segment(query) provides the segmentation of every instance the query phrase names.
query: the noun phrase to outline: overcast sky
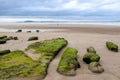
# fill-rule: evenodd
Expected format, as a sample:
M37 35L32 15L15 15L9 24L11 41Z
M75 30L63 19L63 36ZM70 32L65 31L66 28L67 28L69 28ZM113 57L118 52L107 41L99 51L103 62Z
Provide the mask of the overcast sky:
M69 15L73 16L86 15L91 15L89 16L98 15L114 15L112 16L120 15L120 0L0 0L0 16L17 16L15 15L20 16L43 16L41 15L48 16L61 16L59 15L64 16Z

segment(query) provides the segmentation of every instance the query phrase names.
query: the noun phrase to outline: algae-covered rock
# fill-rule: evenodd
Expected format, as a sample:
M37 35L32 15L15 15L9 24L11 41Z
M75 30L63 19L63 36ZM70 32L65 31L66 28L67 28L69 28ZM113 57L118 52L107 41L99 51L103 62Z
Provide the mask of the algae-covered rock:
M96 73L100 73L104 72L104 70L100 64L98 63L100 62L91 62L89 65L88 69L93 72Z
M88 64L92 62L99 62L100 58L101 57L97 54L93 53L86 53L85 55L84 53L83 60L83 61L87 63Z
M89 47L88 49L87 47L87 52L90 53L96 53L96 51L93 47Z
M4 39L8 37L5 35L2 36L0 36L0 39Z
M6 39L9 40L18 40L18 37L17 36L13 37L15 36L10 36Z
M106 46L109 50L113 51L118 52L118 45L112 42L106 42Z
M5 44L7 40L5 39L0 39L0 44Z
M8 40L12 40L13 38L13 36L10 36L6 39Z
M54 58L63 47L67 45L67 40L66 40L63 38L56 38L54 39L46 40L33 43L29 45L27 50L33 49L35 52L36 54L40 54L40 57L38 57L39 59L34 60L27 55L27 54L20 50L12 51L11 53L1 56L0 57L0 80L10 80L8 79L12 80L12 78L34 78L34 77L38 80L40 80L44 78L47 74L47 70L50 62L51 62L52 58L53 60ZM34 52L32 52L31 51L31 55L33 53L34 56Z
M42 67L38 61L35 61L33 60L29 57L22 51L18 50L14 51L11 52L11 53L4 55L0 57L0 80L13 80L10 78L15 78L13 77L20 78L29 78L34 77L39 78L37 77L42 78L44 74L43 70L45 70L45 66Z
M66 40L63 38L56 38L52 39L42 41L36 42L35 42L29 45L26 49L26 51L30 51L32 48L33 52L30 53L36 54L40 54L40 56L38 60L37 60L39 63L41 68L40 72L44 75L41 76L45 77L47 74L47 70L49 65L51 61L51 59L52 61L57 54L58 54L61 49L67 45L67 40Z
M8 50L1 50L0 53L0 55L4 55L10 53L12 51Z
M28 41L38 40L38 37L37 36L33 36L29 38Z
M75 70L80 67L79 63L77 59L77 53L78 51L76 49L72 48L67 48L64 52L58 65L57 71L62 74L65 75L71 76L72 74L72 76L76 74Z

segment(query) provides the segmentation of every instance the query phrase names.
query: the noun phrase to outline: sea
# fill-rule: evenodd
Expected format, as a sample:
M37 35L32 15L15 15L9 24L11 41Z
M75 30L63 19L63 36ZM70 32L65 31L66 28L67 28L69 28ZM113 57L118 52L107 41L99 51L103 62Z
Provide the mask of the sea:
M0 25L4 25L15 24L90 24L105 25L115 25L116 27L120 27L120 16L0 16ZM14 32L18 29L7 29L3 27L1 28L0 26L0 32ZM40 29L39 28L40 32L51 31L57 31L56 29L52 30L54 29L46 29L48 30L44 29ZM34 29L29 29L29 28L27 29L21 29L24 31L34 31L35 33L35 29L33 30Z
M116 25L120 25L120 16L0 16L0 24L11 24L9 23L15 24L13 23L17 24L15 23L20 24L28 24L26 23L31 24L105 24Z

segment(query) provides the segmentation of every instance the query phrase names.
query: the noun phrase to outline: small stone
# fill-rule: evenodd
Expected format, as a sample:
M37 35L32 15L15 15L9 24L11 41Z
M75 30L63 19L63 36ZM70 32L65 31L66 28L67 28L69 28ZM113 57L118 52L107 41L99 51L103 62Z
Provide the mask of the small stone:
M96 51L93 47L89 47L88 49L87 47L87 52L92 53L96 53Z
M38 40L38 37L36 36L32 36L34 37L31 37L27 40L29 41Z
M100 73L104 72L104 70L101 65L97 62L91 62L89 65L88 69L93 72L96 73Z
M15 32L22 32L22 30L18 30Z
M39 30L36 30L36 32L39 32Z
M18 37L13 37L14 40L18 40Z
M31 31L27 31L27 33L31 33Z

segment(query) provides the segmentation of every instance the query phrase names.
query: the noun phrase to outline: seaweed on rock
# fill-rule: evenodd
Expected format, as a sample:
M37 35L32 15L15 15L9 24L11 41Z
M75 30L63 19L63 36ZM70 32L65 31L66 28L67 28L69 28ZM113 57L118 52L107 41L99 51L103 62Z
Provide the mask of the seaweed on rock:
M47 74L47 69L51 60L52 60L63 47L67 45L67 41L65 39L61 38L55 38L57 39L46 40L42 41L33 43L30 45L29 45L27 50L32 49L34 49L36 54L41 54L41 55L38 60L34 60L26 55L23 51L19 50L14 51L8 54L7 54L0 56L0 79L4 80L5 79L11 79L15 77L20 78L29 78L34 77L39 79L40 80L44 78ZM37 45L35 44L37 43ZM38 44L39 43L41 44Z
M0 61L0 74L1 78L0 76L1 79L5 79L17 77L43 77L42 74L43 76L43 72L41 72L42 69L40 65L39 66L39 62L35 61L34 61L26 55L23 51L17 50L15 51L14 51L8 54L1 56Z
M71 76L69 75L75 75L75 70L80 67L79 63L77 59L77 53L78 51L76 49L72 48L67 48L64 52L58 65L57 71L62 74L67 75Z
M0 36L0 39L4 39L8 37L5 35L2 36Z
M116 52L118 52L118 45L112 42L108 42L107 40L106 45L106 47L110 50Z
M54 60L54 58L63 47L67 45L67 40L66 40L63 38L56 38L54 39L46 40L38 42L33 43L29 45L26 49L26 51L33 49L35 51L32 53L36 54L40 54L41 55L38 60L38 61L40 64L40 66L42 70L38 70L43 73L43 77L45 77L47 74L47 69L49 65L49 63L50 63L53 58Z
M97 54L93 53L86 53L85 55L84 53L83 60L83 61L87 63L88 64L92 62L99 62L100 58L101 57Z
M88 64L89 64L88 69L94 73L100 73L104 72L104 70L100 64L99 62L100 58L100 56L98 55L93 47L89 47L91 48L87 48L87 52L89 53L84 54L83 59L84 62Z

